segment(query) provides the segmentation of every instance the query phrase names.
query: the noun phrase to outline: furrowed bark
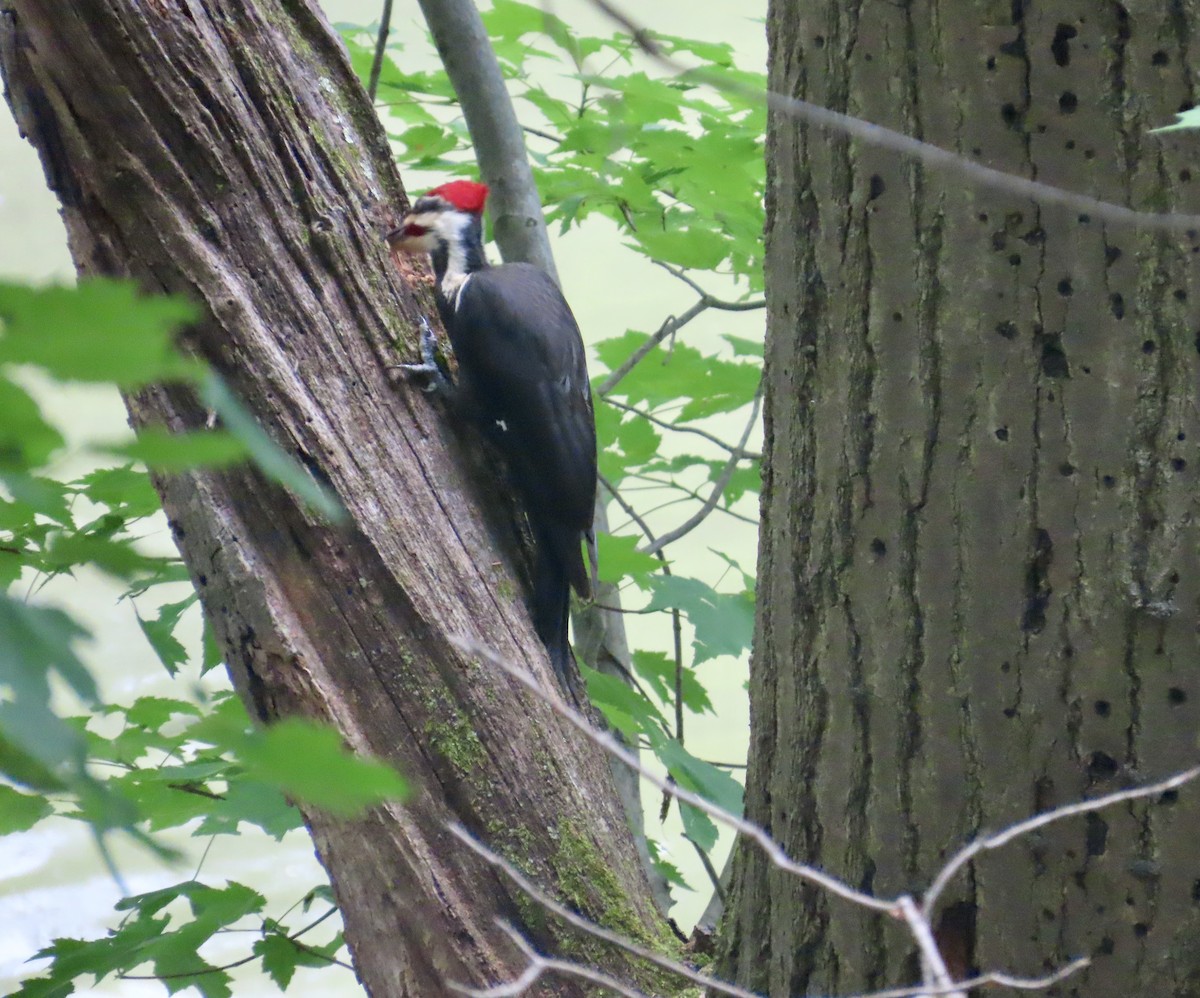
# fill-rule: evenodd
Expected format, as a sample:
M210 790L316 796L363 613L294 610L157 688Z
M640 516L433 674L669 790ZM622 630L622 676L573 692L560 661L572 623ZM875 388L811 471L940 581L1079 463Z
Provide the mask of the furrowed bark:
M395 272L378 235L406 204L382 130L323 14L308 0L75 0L6 0L0 4L0 53L7 97L60 199L79 273L133 276L148 290L184 294L200 304L203 318L185 334L186 345L219 370L273 438L335 491L350 513L350 527L330 527L252 469L184 474L159 479L164 508L241 695L260 720L300 714L335 723L350 746L394 761L417 787L413 800L346 823L304 808L318 851L332 877L358 973L370 994L441 995L447 978L480 985L510 978L524 965L494 919L516 922L540 948L569 953L572 941L450 840L443 822L456 818L583 913L648 940L664 939L604 759L510 681L456 653L447 636L472 635L554 684L509 565L495 554L497 532L483 512L488 485L466 470L458 440L422 392L389 379L397 337L412 345L415 318L433 311L423 274ZM189 389L159 385L127 399L133 425L199 428L207 417ZM633 972L621 956L589 951L590 959L616 973ZM583 995L588 989L565 980L544 993Z
M1193 764L1200 695L1195 664L1200 589L1197 490L1197 233L1141 232L1065 208L972 187L949 173L925 171L889 152L819 131L776 110L769 122L764 516L760 552L746 811L790 853L881 897L922 889L959 844L1046 810L1163 776ZM1192 97L1196 4L1163 9L1091 2L863 5L772 0L768 18L771 89L876 122L999 169L1141 210L1195 211L1194 138L1146 135ZM1187 790L1044 828L1036 837L980 858L956 878L933 920L950 969L1038 973L1087 955L1093 966L1056 986L1058 995L1195 995L1200 977L1200 876L1194 843L1200 800ZM747 987L771 996L873 990L916 978L915 946L902 927L808 889L743 848L738 856L722 942L724 970Z

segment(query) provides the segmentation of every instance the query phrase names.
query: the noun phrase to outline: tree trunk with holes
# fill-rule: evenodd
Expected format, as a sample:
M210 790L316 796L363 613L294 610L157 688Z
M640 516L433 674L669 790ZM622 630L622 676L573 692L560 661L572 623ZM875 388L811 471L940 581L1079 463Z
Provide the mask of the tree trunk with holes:
M426 394L389 379L388 366L415 357L415 320L435 313L425 277L394 270L380 238L406 203L383 131L325 18L310 0L215 0L203 4L136 0L6 0L0 4L0 66L16 120L41 154L49 182L61 199L71 247L81 274L131 275L149 290L180 293L199 303L201 318L186 334L186 345L221 372L271 436L333 490L349 511L351 525L332 528L252 470L176 475L159 482L167 515L246 706L263 721L297 713L334 723L352 747L394 761L416 787L413 800L348 823L306 808L305 817L334 885L357 970L369 994L423 998L446 993L448 980L478 987L515 978L527 962L496 922L512 922L543 951L578 952L580 942L450 837L445 822L459 821L577 911L659 946L670 938L652 903L603 755L508 677L462 654L448 640L457 633L476 638L555 687L548 664L523 607L518 579L496 548L505 531L504 514L485 516L490 487ZM204 425L206 414L190 390L166 385L128 399L132 422L183 430ZM652 989L658 978L594 942L586 945L590 960ZM561 978L544 994L585 995L591 986Z
M788 851L882 897L921 891L961 843L1040 811L1158 777L1193 764L1200 725L1197 347L1196 233L1157 234L974 187L955 174L926 172L895 155L824 133L774 112L769 137L766 460L747 809ZM1195 133L1146 136L1191 101L1200 15L1193 6L1058 2L1052 15L1020 1L925 5L772 0L769 27L772 89L863 117L1004 170L1138 209L1194 211ZM1055 993L1093 997L1200 994L1200 791L1189 789L1052 826L981 859L958 876L932 919L950 967L1039 975L1080 955L1096 961ZM804 886L743 848L725 924L723 967L741 983L770 996L867 990L916 980L916 951L904 927Z

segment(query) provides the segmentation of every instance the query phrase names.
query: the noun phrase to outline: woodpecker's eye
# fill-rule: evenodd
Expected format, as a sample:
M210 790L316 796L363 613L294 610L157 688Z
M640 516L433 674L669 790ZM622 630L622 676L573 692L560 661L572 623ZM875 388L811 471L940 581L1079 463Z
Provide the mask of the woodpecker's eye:
M424 235L430 230L425 226L412 222L404 225L403 232L404 237L419 237Z

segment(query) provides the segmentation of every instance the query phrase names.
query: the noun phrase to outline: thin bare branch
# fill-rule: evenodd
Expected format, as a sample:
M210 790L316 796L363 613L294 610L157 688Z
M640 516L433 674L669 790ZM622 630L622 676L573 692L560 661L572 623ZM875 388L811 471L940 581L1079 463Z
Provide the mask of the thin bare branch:
M642 946L622 935L591 922L561 904L534 884L519 870L473 836L461 825L448 823L449 831L490 865L500 871L534 901L571 925L660 967L703 986L737 998L758 998L753 993L710 977L662 954Z
M467 656L477 656L503 671L544 701L552 710L578 730L587 738L640 774L650 783L671 796L697 808L718 822L731 828L755 842L776 867L820 886L838 896L867 908L889 914L898 914L897 902L881 900L856 889L814 867L793 861L764 830L743 818L731 814L702 797L683 788L646 767L637 756L628 751L606 732L597 730L579 713L541 687L531 673L509 662L475 639L462 636L450 636L450 642Z
M655 554L667 545L683 537L701 523L716 507L729 483L740 460L739 453L743 451L747 442L757 423L761 405L761 385L753 398L752 412L738 445L715 482L711 491L700 510L686 521L640 550L644 553Z
M982 852L1000 848L1020 836L1054 822L1103 809L1118 803L1155 796L1176 788L1200 777L1200 765L1150 785L1124 790L1090 800L1072 803L1035 816L998 832L976 840L959 851L945 864L924 896L923 907L927 913L932 911L944 889L957 872Z
M740 459L761 461L762 453L751 451L741 450L710 433L697 427L683 426L660 419L653 414L610 398L604 398L607 404L645 419L650 423L675 432L697 435L711 442Z
M853 137L875 147L895 152L915 160L927 168L962 175L979 187L1019 197L1026 197L1042 205L1056 205L1100 218L1108 222L1151 230L1179 230L1200 229L1200 215L1172 212L1152 212L1140 211L989 167L956 153L861 119L770 90L765 91L707 70L688 67L669 56L659 47L648 30L607 0L592 0L593 4L628 31L643 52L669 69L721 92L733 93L750 100L765 100L770 108L826 130Z
M889 901L863 893L816 868L792 861L764 830L740 817L731 814L648 769L609 734L594 728L586 718L541 686L531 673L513 664L474 639L454 635L449 640L466 655L480 658L512 677L590 740L668 795L693 806L755 842L775 866L851 902L903 920L911 929L930 968L935 983L863 993L845 998L924 998L928 996L959 996L973 988L993 984L1030 991L1048 988L1091 964L1089 958L1080 958L1041 978L1024 978L997 971L957 982L951 980L930 929L927 915L930 905L918 906L908 894ZM758 998L740 988L709 978L656 953L643 950L634 942L590 923L543 893L517 870L457 825L449 825L451 832L490 864L501 870L533 899L577 927L721 993L740 998ZM1155 785L1064 808L1015 825L989 840L1006 841L1024 832L1069 815L1168 790L1200 775L1200 766ZM473 990L451 984L457 992L482 998L501 998L523 994L546 969L597 980L587 968L539 956L522 940L518 944L531 960L531 966L517 981L488 990ZM612 983L608 985L623 994L639 994Z
M684 283L695 292L708 307L718 310L733 311L748 311L765 309L767 304L765 298L756 299L740 302L735 302L717 298L713 296L694 280L681 268L676 268L662 260L651 261Z
M626 501L617 489L603 474L599 474L598 479L600 484L619 507L641 531L651 543L657 539L650 527L633 506Z
M519 932L507 922L499 921L500 926L529 960L529 965L520 977L508 983L485 989L475 989L448 981L446 986L455 992L475 998L511 998L526 994L531 986L546 972L552 972L581 979L603 986L629 998L649 998L644 993L608 975L574 962L545 957L534 950Z
M665 480L642 474L634 473L627 476L650 484L636 489L624 488L626 492L634 491L643 492L652 491L656 489L669 489L677 491L682 494L680 498L671 500L651 509L646 511L647 515L691 499L700 502L704 502L704 497L699 492L672 480ZM734 509L723 507L718 507L716 511L756 527L760 524L757 519L738 512Z
M594 388L596 395L602 398L606 397L629 372L657 346L710 307L702 298L679 316L668 317L656 332L637 348L617 370L613 372L599 385Z
M910 896L906 895L898 899L898 907L920 951L920 960L924 984L935 988L947 994L949 998L967 998L961 988L956 988L934 937L932 929L924 914Z
M393 0L383 0L383 5L380 17L380 23L368 83L368 95L373 102L376 98L379 80L385 55L392 16Z
M1091 964L1091 959L1084 957L1075 960L1052 973L1039 978L1023 978L1000 972L992 972L953 983L946 987L910 987L889 989L856 996L847 996L847 998L916 998L920 996L931 996L950 995L989 985L1000 985L1019 990L1041 990L1051 987Z
M727 894L721 883L720 875L716 870L708 854L699 844L687 836L687 841L692 845L713 887L715 893L724 906L727 902Z
M681 613L678 607L672 607L670 611L672 622L673 648L675 659L675 737L682 745L684 738L683 698L682 693L682 626ZM615 487L601 474L598 480L617 504L641 530L651 544L657 539L650 527L632 506L626 502ZM660 550L656 554L660 561L664 575L669 577L672 573L665 555ZM627 679L641 690L641 686L630 674Z

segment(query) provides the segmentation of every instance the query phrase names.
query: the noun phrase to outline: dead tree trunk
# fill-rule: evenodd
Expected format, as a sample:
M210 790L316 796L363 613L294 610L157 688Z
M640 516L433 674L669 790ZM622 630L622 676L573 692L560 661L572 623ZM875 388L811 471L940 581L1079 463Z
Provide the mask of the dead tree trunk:
M553 682L508 565L497 556L477 487L439 413L420 392L388 381L397 337L411 341L415 317L434 310L417 274L396 274L378 235L405 202L384 135L325 18L310 0L4 0L0 44L7 97L60 199L79 273L134 276L146 289L184 294L200 304L204 318L186 333L186 344L223 374L272 437L332 488L350 512L351 527L331 528L253 470L176 475L160 481L164 508L242 697L261 720L297 713L333 722L353 748L393 760L419 788L414 800L346 823L309 810L304 814L335 887L358 972L370 993L381 996L442 994L446 979L484 985L515 976L524 962L494 920L514 922L545 950L570 945L563 929L529 914L530 905L450 840L443 823L456 818L584 914L657 943L663 935L603 758L506 677L464 658L447 640L455 632L474 637ZM128 400L134 426L199 427L206 416L189 390L164 385ZM592 949L588 953L610 969L629 969L624 958ZM553 994L585 994L588 989L564 980Z
M766 463L747 809L788 851L883 897L921 889L956 845L1027 815L1191 765L1200 724L1197 439L1197 236L1142 233L1060 208L973 190L969 183L773 114L769 142ZM1139 16L1117 3L1058 2L1051 13L1028 3L869 4L773 0L769 16L772 89L873 120L1008 171L1141 209L1195 211L1194 138L1162 142L1143 133L1194 99L1195 5L1143 6ZM1194 843L1200 800L1188 791L1058 825L975 863L940 913L940 941L953 967L1033 973L1081 954L1095 957L1092 969L1060 986L1058 993L1103 998L1134 994L1194 995L1200 985L1200 868ZM773 996L859 991L916 979L913 945L901 927L805 888L746 849L740 854L724 937L726 971L744 985Z

